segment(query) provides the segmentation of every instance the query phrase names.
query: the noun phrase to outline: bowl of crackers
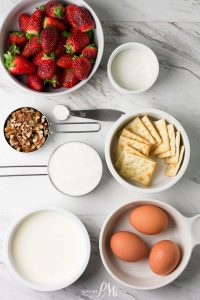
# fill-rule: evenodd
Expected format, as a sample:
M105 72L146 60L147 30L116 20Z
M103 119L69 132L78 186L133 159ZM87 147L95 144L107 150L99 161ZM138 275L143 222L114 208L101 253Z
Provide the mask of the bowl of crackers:
M107 164L111 173L116 180L125 187L133 191L147 193L154 193L163 191L169 188L178 182L185 172L189 163L190 155L190 143L186 132L180 123L173 117L169 114L160 110L150 108L148 109L140 109L128 114L122 116L114 125L111 129L107 137L105 147L105 155Z

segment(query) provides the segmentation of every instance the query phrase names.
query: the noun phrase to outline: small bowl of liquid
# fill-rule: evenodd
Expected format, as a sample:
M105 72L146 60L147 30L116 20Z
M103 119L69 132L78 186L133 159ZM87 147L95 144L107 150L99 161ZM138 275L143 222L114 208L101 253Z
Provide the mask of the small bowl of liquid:
M139 94L146 91L152 87L156 80L158 76L159 72L159 63L157 58L154 52L150 48L145 45L140 43L131 42L129 43L123 44L116 48L112 53L108 61L107 71L108 73L108 77L113 87L118 91L122 93L135 94Z
M26 287L39 291L44 291L49 292L65 288L77 281L85 270L89 261L91 248L88 232L82 222L74 215L63 208L55 207L51 208L34 209L25 213L14 220L10 226L5 236L4 245L4 260L8 269L15 280Z

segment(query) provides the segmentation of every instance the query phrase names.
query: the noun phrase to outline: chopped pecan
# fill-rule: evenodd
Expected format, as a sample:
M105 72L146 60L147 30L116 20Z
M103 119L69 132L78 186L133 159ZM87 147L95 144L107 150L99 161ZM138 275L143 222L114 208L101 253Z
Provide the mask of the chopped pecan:
M32 152L42 147L44 144L49 134L49 126L47 121L44 115L43 115L38 111L34 109L25 107L17 110L15 112L11 113L7 120L5 125L4 132L6 138L8 142L12 147L18 151L25 152Z

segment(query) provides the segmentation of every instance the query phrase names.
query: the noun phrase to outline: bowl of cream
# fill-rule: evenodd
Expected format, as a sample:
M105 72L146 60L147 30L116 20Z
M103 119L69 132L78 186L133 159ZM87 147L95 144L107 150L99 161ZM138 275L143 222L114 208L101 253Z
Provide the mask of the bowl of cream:
M121 93L132 94L139 94L144 92L151 88L155 82L158 76L159 72L159 63L157 58L154 52L150 48L143 44L134 42L130 42L121 45L114 50L111 55L108 61L107 69L108 77L112 85L115 89Z
M76 216L64 209L60 208L46 208L44 209L36 209L24 214L15 220L10 226L7 232L4 242L4 259L8 269L13 277L20 283L29 288L40 291L55 291L67 287L76 281L82 274L86 268L90 257L90 253L91 249L89 236L85 227L81 221Z

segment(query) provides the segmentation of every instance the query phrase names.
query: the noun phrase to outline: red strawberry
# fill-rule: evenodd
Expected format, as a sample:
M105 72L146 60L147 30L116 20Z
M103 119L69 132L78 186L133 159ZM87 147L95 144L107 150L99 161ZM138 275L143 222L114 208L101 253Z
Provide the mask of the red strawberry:
M63 75L62 81L63 83L63 87L68 88L70 88L76 85L79 81L77 77L75 76L74 71L73 69L65 69Z
M58 58L65 54L66 52L65 46L66 42L66 38L62 36L61 36L56 48L54 52L55 52L55 56Z
M29 57L33 56L38 53L41 49L41 46L39 37L35 36L33 36L26 44L23 50L22 54L23 56L28 58Z
M48 80L52 78L55 74L56 69L56 65L55 61L51 56L45 55L44 55L39 64L38 69L38 73L39 77L43 79L44 80Z
M50 53L53 51L58 43L59 39L59 34L57 30L51 27L49 27L42 30L40 38L42 47L45 52Z
M36 74L31 74L27 76L27 86L31 88L32 89L39 91L42 91L44 87L44 83L42 79Z
M4 53L5 62L5 66L12 74L16 75L31 74L35 73L36 69L35 65L23 56L18 54L13 54L12 52L8 51L5 55Z
M55 76L54 74L53 78L50 79L45 81L45 83L50 83L52 87L52 88L57 89L62 87L62 70L58 68L56 70Z
M43 50L42 50L36 54L33 59L33 63L37 66L40 64L41 60L46 52Z
M44 7L46 15L50 17L61 19L62 19L64 15L65 7L63 4L56 1L49 1Z
M59 68L64 68L64 69L68 68L72 68L73 64L73 55L71 54L66 54L62 56L58 59L57 64L57 66L61 67Z
M79 32L78 28L74 27L70 27L69 30L70 34L72 34L78 32Z
M86 33L78 31L76 31L72 33L67 40L66 45L66 52L69 53L81 52L89 43L89 39Z
M77 57L79 58L75 58L73 65L74 71L75 76L80 80L83 80L87 78L90 72L92 67L90 61L87 59L83 57Z
M43 24L44 29L45 28L50 27L52 27L58 30L59 31L65 31L66 29L66 25L64 21L60 20L50 17L45 17Z
M17 31L15 32L11 32L8 36L8 43L10 44L14 44L18 46L22 46L27 43L25 42L27 41L25 36L23 32Z
M71 4L67 6L65 12L66 18L72 27L77 27L80 31L85 32L86 32L95 28L95 22L89 11L85 7L81 7L73 4Z
M97 56L97 50L94 45L91 45L87 46L87 47L83 49L81 53L83 57L87 58L91 63L94 63Z
M30 17L30 16L24 13L20 15L19 20L19 26L21 31L26 32L27 28L27 24L29 23Z
M30 18L26 28L27 38L29 38L33 35L38 35L40 32L42 28L43 14L44 13L40 10L38 10L34 12Z
M52 52L49 56L46 52L42 50L36 55L35 56L33 60L33 63L37 66L39 66L42 61L43 63L43 60L49 57L53 59L54 61L55 59L55 54Z

